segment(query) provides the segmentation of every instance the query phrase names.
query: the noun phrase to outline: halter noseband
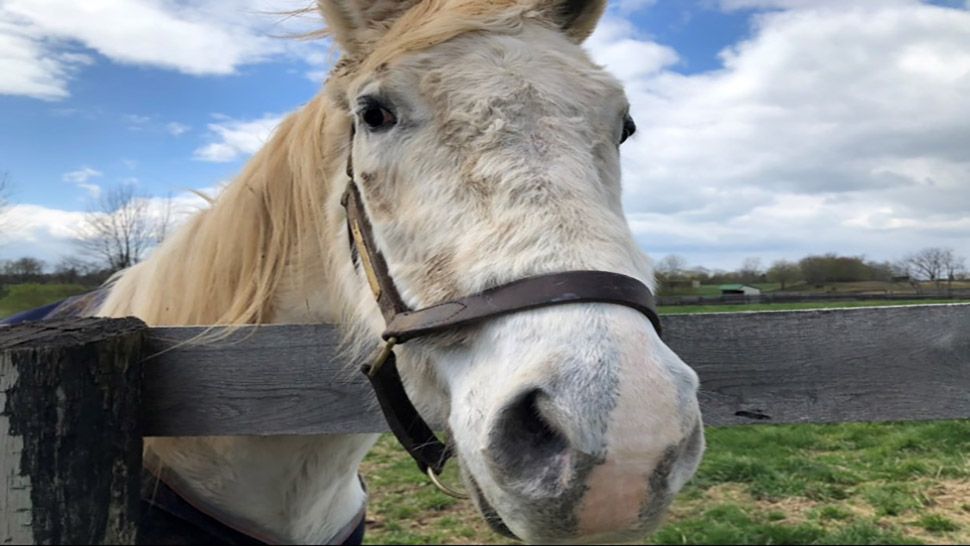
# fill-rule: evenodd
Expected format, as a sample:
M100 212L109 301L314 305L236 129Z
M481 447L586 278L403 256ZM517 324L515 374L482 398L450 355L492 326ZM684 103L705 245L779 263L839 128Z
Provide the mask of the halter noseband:
M630 307L645 315L660 335L661 326L653 295L647 286L633 278L616 273L599 271L571 271L533 276L488 289L477 294L415 310L410 309L403 301L390 274L386 261L376 244L354 175L352 156L353 136L352 132L347 166L348 184L341 203L346 210L351 250L358 257L385 320L386 328L382 335L385 344L373 362L362 367L373 388L389 427L423 472L427 473L439 488L452 495L437 480L451 454L449 447L442 443L418 413L405 392L396 364L393 346L415 338L439 333L504 315L541 307L571 303L609 303Z

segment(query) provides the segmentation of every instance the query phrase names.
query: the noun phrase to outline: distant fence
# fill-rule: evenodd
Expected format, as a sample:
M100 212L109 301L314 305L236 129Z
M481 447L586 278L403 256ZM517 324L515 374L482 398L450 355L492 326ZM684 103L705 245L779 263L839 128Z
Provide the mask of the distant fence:
M0 540L4 543L131 543L137 534L143 436L319 434L381 432L387 430L368 385L352 364L339 360L336 329L324 325L247 327L218 343L203 345L187 344L203 330L196 328L148 328L136 319L86 319L32 323L0 330L0 470L7 490L0 498ZM664 316L665 341L701 375L700 403L708 425L764 423L825 423L859 421L903 421L970 418L970 303L905 307Z
M809 302L832 302L855 301L861 302L872 301L906 301L937 300L970 301L970 290L953 290L940 293L932 292L927 292L919 294L905 293L883 293L873 294L774 292L752 295L730 294L710 296L679 295L657 296L658 305L665 306L690 305L720 305L790 303Z

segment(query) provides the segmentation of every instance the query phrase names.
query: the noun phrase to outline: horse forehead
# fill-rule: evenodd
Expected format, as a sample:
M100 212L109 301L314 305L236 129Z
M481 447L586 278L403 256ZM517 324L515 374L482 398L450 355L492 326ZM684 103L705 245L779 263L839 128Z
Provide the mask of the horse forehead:
M512 100L531 110L541 107L569 112L588 105L591 97L606 102L622 99L623 92L620 83L589 60L579 47L554 33L535 30L512 36L481 33L463 36L429 49L400 64L404 72L419 79L417 89L430 100L432 108L445 112L460 114L463 106L475 103Z

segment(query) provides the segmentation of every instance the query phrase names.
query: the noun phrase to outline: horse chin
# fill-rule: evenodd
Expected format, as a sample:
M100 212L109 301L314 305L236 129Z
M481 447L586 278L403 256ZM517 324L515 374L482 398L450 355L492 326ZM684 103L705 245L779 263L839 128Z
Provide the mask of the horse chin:
M468 472L463 469L462 473L473 501L479 510L486 522L492 530L501 535L511 539L520 540L507 526L486 498L475 480Z

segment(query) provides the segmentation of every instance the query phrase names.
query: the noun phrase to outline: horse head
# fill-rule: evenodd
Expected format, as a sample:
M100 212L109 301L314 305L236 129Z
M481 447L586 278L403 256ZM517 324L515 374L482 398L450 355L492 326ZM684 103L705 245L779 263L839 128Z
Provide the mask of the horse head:
M329 31L344 53L326 85L325 96L343 112L348 153L374 239L402 301L411 308L424 308L538 274L585 270L621 273L654 287L652 266L633 240L621 207L620 145L635 129L621 84L591 60L581 47L605 9L605 2L593 0L411 0L319 0ZM424 417L449 429L465 483L479 509L496 529L531 542L610 541L638 538L656 526L674 496L695 471L704 448L696 374L668 348L645 316L627 307L605 303L577 303L519 312L414 340L400 348L400 371L408 392ZM339 283L355 321L376 339L386 325L363 270L348 251L331 259L343 263ZM336 196L328 201L329 217L343 217ZM346 229L335 229L333 245L346 248Z

